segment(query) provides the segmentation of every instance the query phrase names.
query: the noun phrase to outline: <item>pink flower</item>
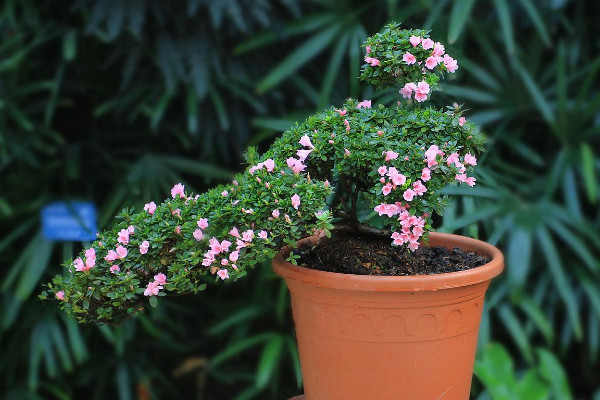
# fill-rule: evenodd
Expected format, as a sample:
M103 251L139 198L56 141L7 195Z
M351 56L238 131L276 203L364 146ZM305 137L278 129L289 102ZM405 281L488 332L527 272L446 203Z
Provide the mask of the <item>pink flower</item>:
M111 273L115 274L120 271L120 269L119 265L115 265L117 264L113 265L109 269Z
M149 282L147 287L144 292L144 296L154 296L158 295L159 291L160 290L164 288L155 282Z
M470 165L474 166L477 165L477 159L469 153L465 154L464 163Z
M264 165L268 172L273 172L275 167L275 164L273 159L269 158L270 159L265 160Z
M133 234L135 230L135 227L133 225L129 225L131 226L128 226L127 231L128 229L129 234Z
M338 112L340 116L345 116L347 114L347 110L345 109L343 110L337 109L334 111Z
M239 258L239 251L236 250L236 251L231 252L229 256L229 260L236 263Z
M459 125L462 126L466 123L466 118L464 117L460 117L459 120Z
M221 196L226 197L227 197L229 193L227 193L229 192L225 190L221 192Z
M444 54L445 50L445 46L438 42L435 42L434 48L432 54L432 55L436 57L440 57Z
M178 194L181 198L185 198L184 185L183 185L180 183L179 183L175 185L174 186L171 190L171 194L173 198L177 198L176 197Z
M229 275L227 269L222 269L218 271L217 274L222 280L228 279L229 277Z
M346 147L344 150L344 156L346 157L351 155L351 153Z
M413 35L409 38L409 42L411 43L413 47L415 47L421 42L421 38Z
M378 132L377 130L377 135L380 137L384 136L383 135L383 131L379 130Z
M211 251L209 251L205 253L202 265L208 267L215 261L215 256L213 252Z
M230 235L237 238L240 238L240 235L238 230L237 227L233 227L229 232Z
M373 66L378 66L380 65L380 61L378 59L374 58L372 58L370 62L370 65Z
M86 259L94 259L96 258L95 249L92 247L85 251L85 255Z
M443 60L444 65L448 71L448 72L453 73L458 69L458 65L456 60L449 56L450 55L445 54Z
M255 235L253 230L249 229L242 233L242 239L246 242L251 242L253 239Z
M465 183L466 183L470 186L472 187L475 186L476 178L472 177L469 177L465 179Z
M118 257L119 258L121 259L127 256L128 252L126 248L120 245L116 248L116 253Z
M200 241L204 239L204 235L202 230L200 229L195 229L193 233L193 237L198 241Z
M391 150L389 150L384 153L385 155L385 160L386 162L392 160L397 159L399 154Z
M363 100L363 101L358 103L357 108L359 109L364 107L365 108L371 108L371 100Z
M326 179L324 182L324 187L330 187L330 182Z
M422 81L417 84L417 91L425 94L429 94L430 92L430 86L427 82L423 81Z
M427 191L427 189L420 180L417 180L417 181L413 183L413 189L416 194L416 195L421 196Z
M460 181L458 182L465 183L467 179L467 178L466 174L458 174L455 176L455 180Z
M64 291L60 291L55 293L56 298L60 300L64 300Z
M139 250L141 254L146 254L149 248L149 242L147 241L143 241L141 245L140 243Z
M163 285L166 284L167 280L165 275L162 273L160 273L154 276L154 282L159 285Z
M304 162L305 160L308 156L313 150L311 149L302 149L297 151L297 155L299 159L300 162Z
M431 178L431 170L427 167L422 170L421 179L425 182L429 181Z
M181 215L181 210L179 209L175 209L177 210L173 210L172 213L173 216L180 217Z
M455 164L459 164L459 156L457 152L450 154L447 159L447 165Z
M198 227L202 228L200 229L205 229L209 226L208 221L206 218L200 218L197 222Z
M350 125L348 120L346 119L344 119L344 124L346 127L346 131L349 132L350 130Z
M369 54L371 51L371 46L369 45L367 45L365 49L366 50L366 54Z
M280 214L280 211L277 209L276 209L272 211L272 214L273 218L279 218Z
M429 148L425 153L426 160L435 159L439 152L439 148L437 145L433 145L429 147Z
M292 202L292 206L297 210L298 210L300 203L300 198L298 194L294 194L291 198Z
M384 176L385 175L387 171L387 167L386 166L382 166L378 168L378 173L382 176Z
M181 226L176 226L174 230L175 235L176 234L180 234L181 232Z
M229 260L227 259L221 259L220 264L223 266L229 265Z
M117 260L115 259L119 258L117 254L114 250L109 250L107 255L105 258L105 260L109 262L112 261Z
M417 242L413 243L409 243L408 246L408 247L412 252L416 251L419 247L419 243Z
M406 177L402 174L397 171L396 168L391 167L389 170L388 175L392 181L393 184L398 186L399 185L403 185L406 181Z
M403 198L407 201L412 201L416 193L411 189L407 189L403 194Z
M400 90L400 92L403 96L403 98L409 98L411 97L413 92L417 90L417 86L414 83L410 82L411 83L406 83L404 87Z
M300 160L291 157L286 160L286 162L288 166L293 172L296 175L303 171L306 167Z
M302 145L306 147L313 148L314 148L314 146L311 141L309 137L310 136L305 135L303 136L302 136L299 142Z
M151 216L155 211L157 206L156 206L155 202L151 201L153 202L147 203L146 203L144 207L144 211L147 211Z
M392 185L389 183L387 183L387 184L383 186L382 191L383 195L386 196L390 194L392 190Z
M406 64L411 65L416 63L416 57L412 54L408 52L404 54L403 59L403 60Z
M267 239L268 233L266 231L262 230L261 230L258 235L259 238L263 239Z
M429 38L426 38L421 41L422 48L426 50L431 49L434 47L434 41Z

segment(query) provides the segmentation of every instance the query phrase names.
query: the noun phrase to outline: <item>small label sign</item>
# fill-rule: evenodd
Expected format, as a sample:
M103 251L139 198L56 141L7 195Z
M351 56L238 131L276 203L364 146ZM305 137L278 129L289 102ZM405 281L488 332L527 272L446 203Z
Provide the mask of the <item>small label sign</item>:
M91 241L96 239L97 226L96 219L96 210L93 203L83 202L57 202L44 206L41 211L42 228L44 237L49 240L62 241Z

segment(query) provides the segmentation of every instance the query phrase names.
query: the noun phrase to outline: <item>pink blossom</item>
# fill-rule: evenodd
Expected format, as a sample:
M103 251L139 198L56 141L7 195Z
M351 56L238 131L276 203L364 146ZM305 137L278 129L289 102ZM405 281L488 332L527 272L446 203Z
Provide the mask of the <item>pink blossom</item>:
M241 237L237 228L238 227L234 227L229 231L229 235L233 236L234 237L239 238Z
M460 181L458 182L465 183L467 179L467 178L466 174L458 174L455 176L455 180Z
M477 165L477 161L476 157L475 157L469 153L467 153L464 158L464 163L470 165L474 166Z
M239 251L236 250L236 251L231 252L229 256L229 260L236 263L239 258Z
M221 192L221 196L226 197L227 197L229 193L227 193L229 192L225 190Z
M86 269L85 264L84 266L83 260L79 257L77 257L73 262L74 265L76 269L76 271L85 271Z
M155 282L149 282L147 287L144 292L144 296L154 296L158 295L159 291L159 290L163 289L163 287Z
M445 50L445 46L438 42L435 42L434 48L432 54L432 55L436 57L440 57L444 54Z
M383 186L382 191L383 195L386 196L390 194L392 190L392 185L389 183L387 183L387 184Z
M412 201L416 193L411 189L409 187L403 194L403 198L407 201Z
M465 179L465 183L466 183L470 186L472 187L475 186L476 178L472 177L469 177Z
M64 291L59 291L55 293L56 298L60 300L64 300L64 295L65 295Z
M213 252L211 251L207 251L204 256L204 258L202 264L204 266L208 267L212 265L212 262L213 264L215 260L215 256Z
M402 185L406 182L406 178L403 174L399 173L396 173L392 175L389 175L391 180L392 180L392 183L397 186Z
M389 217L391 217L395 215L399 212L399 207L395 204L391 204L381 203L381 204L375 207L374 210L379 213L380 217L381 216L385 214Z
M242 239L246 242L251 242L253 239L255 235L253 230L249 229L242 233Z
M416 63L416 57L412 54L408 52L404 54L403 59L403 60L406 64L411 65Z
M130 234L133 234L135 230L135 227L133 225L129 225L127 229Z
M92 247L91 247L85 251L85 257L88 259L94 259L96 258L95 249Z
M397 159L399 154L391 150L389 150L384 153L385 155L385 160L386 162L392 160Z
M193 233L193 237L198 241L200 241L204 239L204 234L202 230L200 229L195 229Z
M359 102L357 106L358 109L363 108L371 108L371 100L364 100L360 102Z
M139 250L141 254L146 254L149 248L149 242L147 241L143 241L141 245L140 243Z
M417 36L412 35L409 39L409 42L413 45L411 46L415 47L421 42L421 38Z
M425 153L425 157L427 160L434 159L435 159L439 152L440 151L438 146L437 145L433 145L429 147L429 148Z
M275 163L273 159L269 158L270 159L265 160L264 165L268 172L273 172L275 167Z
M119 258L117 254L114 250L109 250L107 256L105 256L105 260L109 262L112 261L117 260L115 259Z
M423 235L424 231L424 229L422 227L418 226L414 226L412 230L412 234L415 236L419 237Z
M351 153L346 147L344 150L344 156L346 157L351 155Z
M416 91L415 94L415 99L417 102L421 102L426 101L428 97L427 94L424 93L420 91Z
M298 210L300 203L300 198L298 194L294 194L291 198L292 202L292 206L297 210Z
M338 112L340 116L345 116L347 114L347 110L345 109L343 110L337 109L334 111Z
M308 156L313 150L311 149L302 149L297 151L297 155L299 159L300 162L304 162L305 160Z
M220 264L223 266L229 265L229 260L224 258L225 259L221 259Z
M173 216L180 217L181 213L181 211L178 207L178 209L176 209L171 212Z
M111 273L115 274L120 271L120 269L119 265L115 265L117 264L113 265L109 268L109 269Z
M413 252L417 250L419 247L419 243L417 242L413 242L415 243L410 243L408 244L408 248Z
M300 160L291 157L286 160L286 162L288 166L293 172L296 175L303 171L306 167Z
M444 65L448 71L448 72L453 73L458 69L458 65L456 60L449 56L450 55L445 54L443 58L443 61Z
M367 45L365 49L366 50L366 54L369 54L371 51L371 46L369 45Z
M238 251L242 248L246 247L247 245L247 243L239 239L236 239L236 250L238 250Z
M430 180L431 178L431 170L427 167L422 170L421 179L422 181L426 182Z
M267 239L268 233L266 231L262 230L258 233L259 238L263 239Z
M162 273L160 273L154 276L154 282L159 285L163 285L166 284L167 280L165 275Z
M422 48L426 50L431 49L434 47L434 41L429 38L426 38L421 41Z
M121 259L127 256L128 252L126 248L120 245L116 248L116 253L118 257L119 258Z
M462 126L466 123L466 118L464 117L460 117L459 120L459 125Z
M415 83L409 82L411 83L406 83L404 87L400 90L400 92L403 96L403 98L409 98L411 97L413 92L417 90L417 85L416 87Z
M273 218L279 218L280 214L280 211L277 209L276 209L272 211L272 214Z
M371 66L378 66L380 65L380 61L379 60L375 58L371 58L370 63Z
M146 203L144 207L144 211L147 211L151 216L155 211L157 206L156 206L155 202L151 201L153 202L147 203Z
M96 258L94 257L92 258L86 258L85 263L85 269L83 270L88 270L94 267L95 266Z
M450 154L447 159L447 165L458 164L459 164L459 156L457 152Z
M386 166L382 166L378 168L378 173L382 176L384 176L385 175L387 171L387 167Z
M324 187L330 187L330 182L326 179L324 182Z
M202 229L205 229L209 226L208 221L206 218L200 218L197 222L198 227Z
M422 81L417 84L417 91L421 92L425 94L429 94L430 92L430 86L427 82L423 81Z
M183 185L180 183L179 183L175 185L174 186L171 190L171 194L173 198L177 198L176 197L178 194L181 198L185 198L184 185Z
M383 131L379 130L378 132L377 130L377 135L380 137L384 136L383 135Z
M420 180L417 180L417 181L413 183L413 189L416 194L416 195L421 196L427 191L427 189Z
M243 208L241 209L243 213L248 214L252 214L254 213L253 209L245 209Z
M174 233L177 234L181 234L181 226L176 226L174 230Z
M314 148L314 146L311 141L309 137L310 136L305 135L303 136L302 136L299 142L302 145L306 147L313 148Z
M222 269L218 271L217 274L222 280L228 279L229 277L229 275L227 269Z
M346 119L344 119L344 124L346 127L346 131L349 132L350 130L350 125L348 120Z

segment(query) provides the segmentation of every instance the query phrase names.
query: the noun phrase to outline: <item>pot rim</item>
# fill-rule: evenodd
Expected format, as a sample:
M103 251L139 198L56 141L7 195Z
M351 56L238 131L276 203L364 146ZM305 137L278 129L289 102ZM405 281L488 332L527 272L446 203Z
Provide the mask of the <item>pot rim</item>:
M380 291L396 292L419 291L431 291L472 285L488 281L500 274L504 267L503 253L497 248L483 241L459 235L433 232L429 236L429 246L442 246L450 249L458 247L465 251L472 251L491 258L490 262L481 266L467 270L440 274L403 276L379 276L346 274L314 270L293 264L285 260L291 251L292 247L286 246L273 258L272 267L275 273L286 279L307 283L321 287L336 289L359 291ZM316 236L312 236L299 241L298 244L311 243L317 243L320 238Z

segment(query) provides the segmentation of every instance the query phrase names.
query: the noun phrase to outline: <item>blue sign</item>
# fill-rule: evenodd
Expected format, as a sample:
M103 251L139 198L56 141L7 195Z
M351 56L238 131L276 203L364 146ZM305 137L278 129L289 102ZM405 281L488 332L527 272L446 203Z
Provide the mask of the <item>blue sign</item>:
M93 203L83 202L57 202L44 206L41 211L42 229L44 237L49 240L62 241L91 241L96 239L97 226L96 217L96 210Z

